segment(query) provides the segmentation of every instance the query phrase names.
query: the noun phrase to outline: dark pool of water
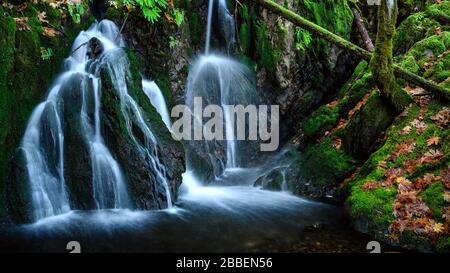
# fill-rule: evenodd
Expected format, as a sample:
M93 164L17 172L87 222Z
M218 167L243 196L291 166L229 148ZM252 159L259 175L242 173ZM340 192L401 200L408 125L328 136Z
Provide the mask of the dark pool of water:
M3 227L0 237L0 252L67 252L66 246L69 241L77 241L81 244L82 252L367 252L366 247L371 238L353 230L341 208L299 198L286 193L266 191L250 187L199 187L181 195L175 209L156 211L107 210L101 211L73 211L67 214L45 219L31 225ZM394 249L383 246L384 250L397 251Z

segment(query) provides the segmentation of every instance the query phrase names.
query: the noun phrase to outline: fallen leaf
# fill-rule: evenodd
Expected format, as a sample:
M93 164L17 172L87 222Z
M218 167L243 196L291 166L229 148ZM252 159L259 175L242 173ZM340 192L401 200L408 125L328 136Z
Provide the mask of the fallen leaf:
M334 137L333 140L333 147L339 150L341 148L342 144L342 139L339 137Z
M441 138L437 136L433 136L431 137L426 140L427 146L438 145L440 141Z
M405 160L403 163L403 165L407 173L410 174L414 172L418 164L419 163L415 160Z
M56 30L52 28L48 27L42 27L43 32L43 36L44 35L48 37L56 37L54 36L59 35L59 32Z
M49 23L48 19L47 21L46 18L46 12L38 12L37 16L38 16L39 21L43 23Z
M430 117L431 120L435 122L438 127L443 128L449 123L450 119L450 109L446 107L444 107L444 108L434 115Z
M430 149L426 154L425 152L425 156L429 158L434 160L435 159L441 158L443 155L444 154L440 151L435 149Z
M418 134L422 134L427 127L426 123L423 123L425 122L418 120L420 119L415 119L409 124L412 126L416 128L417 135Z
M339 100L335 100L331 102L326 105L327 107L332 109L333 108L338 104Z
M406 135L410 133L412 128L410 127L412 126L405 126L404 128L400 130L399 134L402 135Z
M369 181L367 182L366 182L360 187L364 190L369 190L378 188L382 185L380 183L373 181Z
M17 29L20 31L27 30L31 30L31 29L27 23L28 21L28 17L22 17L18 18L14 18L15 21L17 25Z
M437 224L433 224L432 227L434 233L438 233L439 234L444 232L444 225L441 223L435 223Z
M424 93L425 91L424 89L418 86L414 88L409 86L407 86L404 88L406 92L414 96L415 95L420 95Z

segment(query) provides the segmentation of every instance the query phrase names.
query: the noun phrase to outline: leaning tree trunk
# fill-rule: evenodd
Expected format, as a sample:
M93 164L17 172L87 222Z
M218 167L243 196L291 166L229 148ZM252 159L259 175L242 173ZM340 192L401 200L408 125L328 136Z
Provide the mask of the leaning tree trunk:
M378 10L378 22L377 35L374 52L370 62L370 66L373 77L377 85L381 92L391 103L398 111L403 111L412 101L411 97L397 84L394 74L392 50L393 52L393 39L395 32L395 27L398 11L397 0L382 0Z

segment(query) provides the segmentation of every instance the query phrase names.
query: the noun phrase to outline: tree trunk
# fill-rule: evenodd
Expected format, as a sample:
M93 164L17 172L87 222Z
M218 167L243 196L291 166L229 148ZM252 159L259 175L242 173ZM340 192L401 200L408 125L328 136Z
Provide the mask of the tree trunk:
M370 64L372 75L377 85L381 92L391 103L398 111L403 111L412 101L411 97L396 83L393 68L393 56L392 58L393 39L395 32L395 27L398 11L397 0L392 0L392 5L388 4L389 0L382 0L381 4L378 8L378 20L377 35L375 49Z
M369 60L372 58L372 54L368 51L323 28L309 21L297 14L270 0L250 0L283 17L284 18L326 40L335 44L347 50L352 52L359 57L365 60ZM450 101L450 91L445 88L425 79L402 68L396 65L393 65L394 74L409 82L419 86L432 93L440 98ZM384 0L380 2L387 1Z

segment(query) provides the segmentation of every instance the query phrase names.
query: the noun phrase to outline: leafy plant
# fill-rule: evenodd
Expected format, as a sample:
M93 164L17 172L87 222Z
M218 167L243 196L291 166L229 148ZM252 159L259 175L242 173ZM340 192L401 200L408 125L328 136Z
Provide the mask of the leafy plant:
M176 26L181 26L183 24L184 20L184 11L178 9L174 9L174 12L173 12L175 23L178 25Z
M169 47L172 49L175 47L177 42L175 38L173 37L175 36L170 36L169 39Z
M169 4L167 0L121 0L117 2L119 2L123 5L125 6L132 7L136 7L140 9L145 19L147 19L149 22L154 23L158 21L165 10L168 8Z
M41 47L40 49L41 55L42 56L40 56L42 60L46 61L50 59L53 55L53 52L51 48L49 48Z
M70 16L75 23L80 23L81 19L81 15L84 14L85 10L84 4L78 3L67 2L67 10Z
M311 43L312 39L311 33L308 31L298 28L296 31L296 49L301 51L306 50Z

